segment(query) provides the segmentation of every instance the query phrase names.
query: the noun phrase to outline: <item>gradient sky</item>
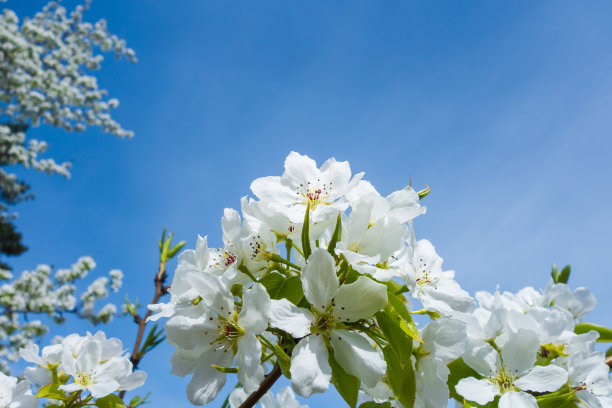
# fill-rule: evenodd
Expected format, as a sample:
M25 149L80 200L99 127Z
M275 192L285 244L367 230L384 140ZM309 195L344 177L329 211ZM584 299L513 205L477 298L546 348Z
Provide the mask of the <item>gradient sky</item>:
M349 161L354 172L362 171L383 195L404 187L411 177L416 188L431 186L427 214L416 219L417 237L430 239L466 290L516 290L529 285L540 288L547 284L551 263L572 265L571 287L589 286L600 302L587 320L612 327L611 266L612 137L612 4L608 2L534 1L493 2L393 1L317 1L313 2L231 1L94 0L88 19L107 18L110 30L126 40L140 58L137 65L108 58L98 75L100 84L122 103L113 116L137 136L124 141L92 129L80 135L47 128L32 129L29 135L50 141L49 156L74 162L72 179L21 172L38 197L15 208L21 214L17 224L30 251L11 261L17 271L46 262L64 268L86 253L95 257L99 274L118 267L127 275L118 303L126 293L147 303L153 294L152 278L157 262L156 242L164 225L194 248L197 234L208 235L210 245L220 245L223 207L238 207L253 178L281 174L284 157L293 149L322 162L330 157ZM150 373L144 391L152 390L151 406L190 407L185 395L187 379L169 376L171 347L165 344L146 357L141 367ZM137 327L125 317L105 329L131 347ZM41 0L9 0L5 5L22 16L31 15L46 3ZM341 405L334 391L307 400L311 407ZM56 332L86 331L88 326L73 321ZM219 407L223 397L208 406ZM63 2L70 9L76 1Z

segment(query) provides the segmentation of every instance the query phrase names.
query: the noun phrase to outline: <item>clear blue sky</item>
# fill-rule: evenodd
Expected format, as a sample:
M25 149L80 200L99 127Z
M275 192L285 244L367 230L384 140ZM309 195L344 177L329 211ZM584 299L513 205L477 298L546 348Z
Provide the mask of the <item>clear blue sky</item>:
M158 235L165 225L193 248L197 234L208 235L211 245L220 244L220 220L224 207L237 207L255 177L281 174L284 156L292 149L322 161L332 156L348 161L385 195L404 186L410 176L418 188L428 184L433 190L425 202L429 211L416 222L417 236L431 240L463 286L468 291L501 289L515 291L526 285L545 287L551 263L573 265L572 286L589 286L600 302L588 319L612 327L611 212L612 190L612 6L609 2L533 1L410 2L336 1L295 2L115 0L94 0L89 19L105 17L111 31L126 39L141 60L136 65L107 59L98 81L122 102L114 117L137 134L133 140L121 140L92 129L80 135L42 128L31 130L31 136L49 140L52 157L75 161L72 180L25 173L38 199L18 206L18 225L31 249L11 263L19 270L47 262L64 268L86 253L95 257L101 273L119 267L127 276L122 292L146 302L152 297ZM146 357L141 366L151 375L143 390L152 390L152 406L189 407L184 392L188 380L169 376L171 347L165 345ZM106 329L131 347L136 327L126 318ZM28 16L43 6L43 0L9 0L4 6ZM308 400L311 406L329 406L340 400L332 393ZM77 323L59 332L87 329Z

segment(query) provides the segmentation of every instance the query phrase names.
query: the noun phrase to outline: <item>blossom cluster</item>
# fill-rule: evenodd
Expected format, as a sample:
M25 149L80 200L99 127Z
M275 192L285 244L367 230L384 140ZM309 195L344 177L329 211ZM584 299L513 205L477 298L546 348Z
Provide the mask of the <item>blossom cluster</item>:
M119 399L111 393L124 390L132 390L142 385L146 378L146 373L142 371L133 372L130 360L124 353L123 346L120 340L116 338L107 339L104 333L100 331L93 335L89 333L85 336L74 334L69 335L58 344L44 347L41 354L38 345L31 343L19 350L19 355L26 361L34 365L25 368L25 380L19 381L15 378L0 373L0 406L11 408L29 408L38 406L38 397L61 402L66 407L80 407L94 404L107 407L98 400L106 398L110 402L109 398ZM32 384L38 387L38 392L33 397L31 388ZM112 406L125 406L121 404Z
M77 292L77 284L85 278L97 265L89 255L80 258L69 268L57 270L53 275L49 265L38 265L35 270L22 272L19 276L11 281L12 274L6 270L0 280L10 281L0 286L0 307L2 311L0 318L0 371L9 372L7 363L17 361L19 357L18 350L48 333L49 329L47 324L37 319L31 320L32 316L48 316L57 324L65 323L66 315L70 314L87 320L92 324L109 323L117 312L116 306L110 302L96 311L95 302L109 296L109 284L115 293L121 286L123 274L118 270L111 270L108 277L98 277L79 296Z
M610 406L610 388L604 354L593 349L598 335L596 326L581 327L576 320L594 306L594 297L583 287L572 293L564 282L554 281L542 293L528 287L515 295L479 292L475 299L458 285L453 271L443 270L443 262L429 241L416 239L412 220L426 212L420 201L430 190L416 191L409 185L384 197L360 173L353 175L348 163L329 159L319 168L311 158L293 152L286 158L284 175L259 178L250 185L255 198L243 197L240 212L227 208L221 220L223 246L211 249L206 237L198 237L196 249L181 252L167 303L150 305L151 320L168 317L165 327L170 344L177 347L171 359L173 375L192 375L186 390L189 401L200 406L213 400L224 385L227 373L236 373L242 388L231 395L236 402L257 391L271 366L290 379L294 392L305 397L326 391L332 383L351 408L360 403L387 406L435 408L446 407L451 396L466 406L484 406L491 402L502 407L537 407L540 400L578 402L594 407ZM411 316L425 316L431 320L419 330ZM409 300L423 307L415 311Z

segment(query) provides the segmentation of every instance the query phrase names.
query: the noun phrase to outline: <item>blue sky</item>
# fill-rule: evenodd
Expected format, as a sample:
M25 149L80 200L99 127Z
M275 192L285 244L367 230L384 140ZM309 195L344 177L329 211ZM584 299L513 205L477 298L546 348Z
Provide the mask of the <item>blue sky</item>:
M197 234L208 235L210 244L220 244L220 220L224 207L237 207L255 177L281 174L283 159L292 149L322 162L330 156L349 161L354 171L363 171L383 195L404 187L411 177L416 187L431 186L432 193L425 201L429 212L416 221L417 236L431 240L462 286L470 291L546 286L551 263L573 265L572 286L589 286L600 302L588 320L612 326L610 288L612 169L612 114L612 6L609 2L529 1L499 2L388 1L250 2L130 0L94 0L88 19L107 18L110 30L126 40L139 56L139 63L116 62L109 56L98 76L100 84L122 103L113 116L137 136L124 141L92 129L79 135L46 128L31 129L30 136L50 140L50 156L75 162L71 180L24 172L38 198L20 205L18 225L30 250L12 262L16 270L47 262L64 268L86 253L95 257L100 274L117 267L127 275L122 292L146 302L152 296L158 236L165 225L193 248ZM151 375L143 390L153 390L151 406L189 407L184 392L188 380L169 376L171 347L164 345L143 360L142 367ZM105 329L131 346L137 329L127 318ZM31 15L46 2L10 0L5 4L22 16ZM311 406L330 406L340 401L333 392L308 400ZM84 331L87 327L75 321L58 332Z

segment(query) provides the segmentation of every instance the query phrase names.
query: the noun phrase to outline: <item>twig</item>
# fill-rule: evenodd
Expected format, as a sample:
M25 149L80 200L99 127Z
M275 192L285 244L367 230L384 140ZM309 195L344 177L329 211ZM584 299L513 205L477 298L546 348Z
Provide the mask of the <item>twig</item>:
M134 316L134 320L138 325L138 331L132 354L130 358L134 370L136 369L142 357L139 352L141 343L144 335L147 318L152 314L151 310L147 310L146 314L142 318L136 314ZM160 261L159 271L156 274L154 279L155 287L155 293L150 304L157 304L162 295L167 294L167 287L164 286L166 275L165 262ZM123 399L126 391L120 391L119 397Z
M272 386L280 377L282 373L279 365L275 365L271 372L268 374L260 385L258 389L254 392L241 404L239 408L252 408L267 392Z

